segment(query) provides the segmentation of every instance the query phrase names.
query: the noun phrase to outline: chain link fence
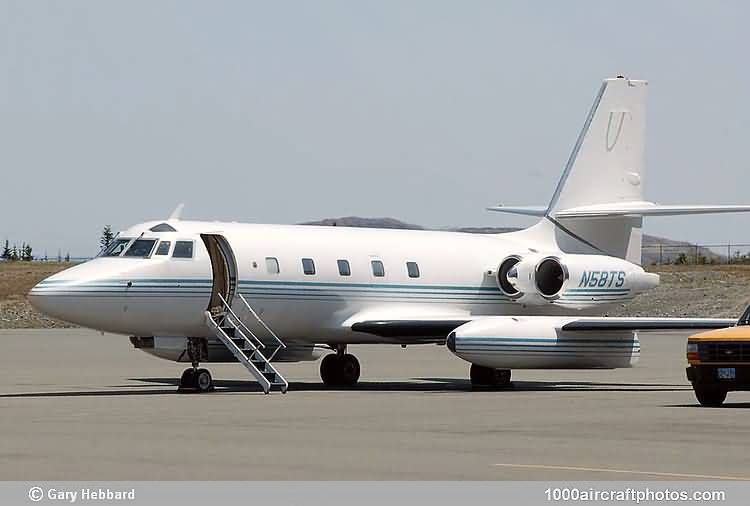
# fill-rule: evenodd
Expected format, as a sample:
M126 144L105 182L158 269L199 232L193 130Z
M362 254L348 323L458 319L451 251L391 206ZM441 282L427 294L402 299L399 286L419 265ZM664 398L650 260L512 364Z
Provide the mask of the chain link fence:
M689 244L649 243L642 246L642 261L643 265L684 264L691 264L695 265L706 264L750 264L750 244L734 244L730 243L724 244L703 244L695 245Z

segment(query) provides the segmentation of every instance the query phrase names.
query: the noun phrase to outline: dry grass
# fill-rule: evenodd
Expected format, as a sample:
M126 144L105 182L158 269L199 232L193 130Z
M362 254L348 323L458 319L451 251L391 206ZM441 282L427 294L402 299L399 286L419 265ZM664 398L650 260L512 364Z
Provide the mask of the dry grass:
M35 311L27 301L26 296L31 288L41 280L75 264L71 263L45 262L0 262L0 328L35 328L66 327L70 324L49 318Z
M12 300L22 300L33 286L43 279L53 274L63 270L75 264L72 263L44 262L2 262L0 265L0 302Z

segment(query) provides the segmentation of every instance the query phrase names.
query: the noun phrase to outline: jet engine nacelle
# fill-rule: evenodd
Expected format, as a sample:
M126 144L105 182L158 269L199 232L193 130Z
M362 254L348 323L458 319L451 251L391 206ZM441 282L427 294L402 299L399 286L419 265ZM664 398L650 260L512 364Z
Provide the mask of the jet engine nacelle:
M624 368L633 366L640 357L640 345L637 333L629 330L585 331L562 331L564 324L580 319L573 317L558 317L544 316L522 317L500 316L481 318L462 325L449 334L446 344L449 349L460 358L477 365L497 369L595 368Z
M642 267L619 258L603 255L557 254L535 253L527 256L513 255L505 258L500 264L497 270L497 283L500 290L511 299L523 304L532 305L556 304L567 307L582 308L594 305L609 304L632 299L635 295L658 285L659 275L645 272Z

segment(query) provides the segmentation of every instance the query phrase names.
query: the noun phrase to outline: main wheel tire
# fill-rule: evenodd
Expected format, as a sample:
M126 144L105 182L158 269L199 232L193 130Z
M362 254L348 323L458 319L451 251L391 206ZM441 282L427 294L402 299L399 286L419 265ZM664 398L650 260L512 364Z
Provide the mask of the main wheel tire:
M328 354L322 360L320 366L320 375L321 379L326 386L335 386L340 383L339 372L341 368L338 355L334 354Z
M508 387L511 383L511 371L508 369L496 369L472 364L470 370L470 378L473 387L498 388Z
M194 383L195 381L195 387L198 392L209 392L214 390L213 381L210 372L206 369L198 369L195 374Z
M184 392L187 391L195 391L195 371L193 368L189 368L184 370L181 376L178 391Z
M339 378L343 386L354 386L359 380L361 369L358 359L353 355L349 354L345 354L340 360Z
M709 407L720 407L724 402L728 393L725 389L713 387L696 387L694 389L695 395L698 401L702 406Z

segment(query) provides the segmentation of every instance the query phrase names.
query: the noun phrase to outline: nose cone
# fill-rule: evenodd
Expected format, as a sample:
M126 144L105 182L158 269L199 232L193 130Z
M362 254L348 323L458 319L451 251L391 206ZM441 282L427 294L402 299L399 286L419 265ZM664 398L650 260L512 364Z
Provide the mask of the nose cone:
M111 270L111 266L107 264L106 259L97 259L66 269L41 281L31 289L28 295L28 300L35 309L51 317L86 327L104 330L103 324L116 321L122 308L117 309L110 303L108 297L100 297L108 294L102 290L107 290L103 282Z
M33 287L28 294L28 299L31 304L37 311L54 318L76 323L71 317L71 307L70 300L65 297L71 290L75 288L76 282L69 275L69 271L75 268L71 268L46 278Z

